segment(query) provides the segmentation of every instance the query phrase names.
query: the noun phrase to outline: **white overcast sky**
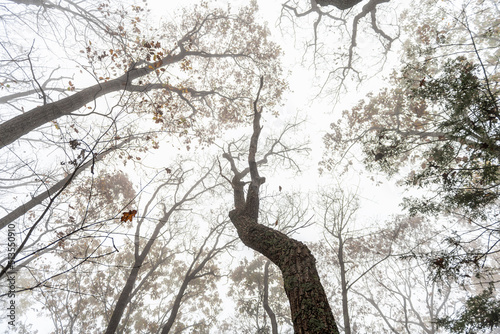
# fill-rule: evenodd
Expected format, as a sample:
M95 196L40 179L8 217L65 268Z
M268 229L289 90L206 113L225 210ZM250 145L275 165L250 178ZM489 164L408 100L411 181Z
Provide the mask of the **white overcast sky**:
M361 86L341 98L339 103L334 106L331 100L314 98L318 93L318 83L315 79L314 70L300 64L300 60L304 53L303 45L296 45L290 36L283 36L278 26L278 21L283 1L279 0L270 1L258 0L259 14L267 24L272 33L272 39L280 45L284 51L283 67L286 71L290 71L289 82L291 90L284 98L284 107L280 112L280 118L270 117L264 121L263 137L268 128L280 128L286 121L298 116L307 115L308 122L304 129L304 135L310 137L312 153L307 160L303 161L304 173L289 180L275 177L266 179L268 189L277 189L279 185L285 185L295 184L294 189L309 192L335 185L337 181L330 176L318 176L318 163L324 150L322 139L330 124L344 109L348 109L352 106L368 92L372 90L377 90L381 84L380 76L366 82ZM392 181L387 181L384 175L366 174L362 175L351 174L347 179L342 180L343 187L358 191L361 201L361 208L358 213L358 220L361 225L365 222L377 222L385 219L391 215L401 212L399 205L402 195L402 189L397 187ZM180 2L170 2L159 0L147 1L153 14L161 16L163 20L174 19L173 9L177 7L197 6L200 0L187 0ZM236 8L239 4L246 5L249 1L230 1L232 8ZM378 185L366 178L372 175L375 180L383 183ZM298 29L297 33L312 34L312 30L303 30ZM222 4L228 3L223 0L215 2ZM252 129L248 127L249 134ZM389 63L386 68L391 68Z

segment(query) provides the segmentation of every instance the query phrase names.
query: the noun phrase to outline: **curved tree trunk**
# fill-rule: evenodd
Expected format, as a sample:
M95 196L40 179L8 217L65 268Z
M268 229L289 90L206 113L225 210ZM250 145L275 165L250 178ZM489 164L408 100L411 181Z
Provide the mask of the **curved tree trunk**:
M206 187L194 194L196 188L201 185L211 172L210 169L194 183L184 194L181 199L175 202L168 211L164 208L162 217L156 225L148 240L146 241L141 251L140 247L141 233L141 228L144 217L137 224L136 231L134 237L134 262L132 268L125 284L115 305L106 330L105 334L115 334L124 312L132 296L133 290L138 277L139 272L150 251L161 232L163 227L169 220L172 214L184 204L194 199L204 192L212 190L214 186L210 187ZM217 230L213 229L201 247L186 276L186 285L194 279L198 278L198 274L203 268L220 250L216 248L217 244L210 250L200 264L195 267L195 262L200 257L203 250L208 239ZM160 185L153 194L151 199L145 209L148 213L148 208L152 201L157 195L162 188ZM185 287L183 282L183 287L180 291L185 291ZM172 184L167 181L162 185ZM181 302L182 295L179 299Z
M231 182L233 187L235 209L229 212L229 216L240 238L244 244L262 254L279 267L282 273L284 284L284 288L289 300L295 334L326 333L338 334L339 332L316 268L315 259L306 245L276 230L258 223L259 203L259 187L265 182L265 178L259 176L255 158L259 136L261 131L260 120L262 110L258 111L257 106L258 99L263 85L263 79L261 78L260 87L254 105L253 133L251 138L248 159L249 168L240 173L237 169L233 157L227 153L223 155L230 163L234 176ZM244 195L244 183L241 179L250 172L251 178L246 199Z
M294 328L296 334L315 333L339 333L328 301L317 272L314 258L307 246L300 242L291 238L280 232L258 223L256 218L248 216L244 211L234 210L229 213L230 218L237 230L240 238L244 244L266 256L279 267L283 275L284 287L289 300Z

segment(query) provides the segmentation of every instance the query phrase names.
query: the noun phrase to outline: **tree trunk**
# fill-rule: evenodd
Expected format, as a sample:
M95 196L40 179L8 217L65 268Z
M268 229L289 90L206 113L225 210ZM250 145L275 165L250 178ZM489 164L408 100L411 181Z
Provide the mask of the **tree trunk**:
M75 170L74 173L68 175L64 178L55 184L46 191L36 196L32 197L32 199L9 212L9 213L0 219L0 230L9 224L13 222L18 218L26 214L30 210L35 207L43 203L43 201L55 194L61 189L69 184L73 178L89 167L93 162L90 160Z
M182 299L188 286L190 281L193 279L192 276L186 276L177 294L173 305L171 311L170 315L166 323L161 332L161 334L168 334L172 328L180 308Z
M289 237L282 233L260 224L253 218L238 210L232 210L229 215L238 232L240 238L244 244L266 256L279 267L283 275L284 287L289 300L295 334L326 333L339 333L328 301L315 266L315 259L306 245Z
M264 269L264 285L263 290L264 288L263 306L270 319L271 323L272 330L272 334L278 334L278 328L275 314L272 310L269 304L269 269L270 261L266 261Z
M129 302L130 295L133 289L143 262L144 257L134 263L134 266L131 271L127 279L127 281L123 289L115 306L107 328L105 334L114 334L119 324L124 311L127 306Z
M284 288L289 300L294 330L296 334L330 333L335 334L339 333L328 301L315 266L315 259L306 245L285 235L278 231L258 223L259 205L259 187L265 182L265 178L259 176L255 157L257 150L258 139L261 131L260 120L262 109L259 111L257 107L258 100L263 84L263 78L261 78L259 90L254 105L253 133L251 138L248 159L248 168L242 172L238 171L233 157L228 152L223 155L230 163L234 176L231 182L234 192L234 201L235 209L229 212L229 216L240 238L244 244L262 254L279 267L282 273L284 284ZM241 179L250 172L251 179L246 198L244 190L245 183Z
M342 308L343 312L344 332L346 334L351 334L351 330L349 313L348 306L348 294L346 274L344 257L343 250L344 245L341 233L343 233L339 231L338 239L339 243L338 254L338 258L340 266L341 285L342 293Z
M68 115L100 97L110 93L122 90L139 90L140 88L131 84L133 80L151 73L156 69L152 66L147 66L140 68L133 68L118 78L97 84L58 101L40 106L17 116L1 124L0 125L0 149L8 145L37 128L47 123ZM162 61L162 66L176 62L183 58L186 54L181 52L177 55L165 57ZM148 90L148 86L143 86L142 90Z
M169 219L171 211L169 213L165 213L160 222L156 226L154 231L141 252L139 252L139 240L140 224L139 222L136 229L135 238L134 263L131 271L127 279L126 283L121 292L110 319L105 334L114 334L116 331L121 320L123 314L131 298L131 295L140 270L159 233L160 233L161 229Z

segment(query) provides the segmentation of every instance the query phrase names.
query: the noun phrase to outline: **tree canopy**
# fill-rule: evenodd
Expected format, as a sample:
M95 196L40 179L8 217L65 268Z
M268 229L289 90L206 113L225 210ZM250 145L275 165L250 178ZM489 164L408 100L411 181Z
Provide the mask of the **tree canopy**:
M500 153L500 87L499 62L500 10L495 0L453 1L420 0L412 4L387 0L285 0L279 6L254 0L241 5L229 2L203 1L182 4L69 0L53 1L7 0L0 4L0 203L0 294L3 300L1 327L21 333L310 333L485 333L499 327L498 276ZM305 72L309 77L290 81ZM259 11L259 4L273 10ZM383 212L389 206L395 215Z

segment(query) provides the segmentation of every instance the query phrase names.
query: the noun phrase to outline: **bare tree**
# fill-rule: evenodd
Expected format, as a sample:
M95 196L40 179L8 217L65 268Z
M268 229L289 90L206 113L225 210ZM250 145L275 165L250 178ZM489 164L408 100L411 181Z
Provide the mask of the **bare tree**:
M325 138L327 150L324 166L334 168L341 163L348 167L354 159L362 160L366 167L396 178L408 189L420 189L425 191L403 198L404 207L413 215L438 216L449 224L440 242L417 256L420 262L425 257L433 274L445 281L464 280L483 275L484 282L497 282L488 275L499 270L495 261L488 261L489 254L497 254L500 242L495 232L498 223L500 148L498 121L500 120L499 103L498 57L491 56L499 47L498 29L490 29L500 25L498 5L490 1L472 2L465 1L461 3L441 3L422 2L421 6L413 8L404 25L407 32L413 32L405 42L406 47L397 74L391 78L389 86L361 101L349 111L344 112L341 120L330 125L332 130Z
M198 280L202 278L217 275L214 269L206 265L215 258L219 254L228 248L236 239L231 240L222 245L219 245L220 240L225 229L227 227L228 221L225 220L220 223L212 228L211 228L210 232L199 248L193 255L193 259L186 273L179 289L172 307L167 321L163 326L161 333L164 334L169 333L173 327L177 315L181 305L188 297L186 294L188 287L194 280ZM208 241L211 237L215 239L212 246L206 247Z
M343 330L345 334L351 334L351 325L349 311L349 306L348 293L352 282L348 282L348 277L346 265L348 261L345 254L345 243L348 242L349 235L348 230L352 225L355 219L355 213L359 207L356 195L347 193L340 189L332 193L323 192L321 195L321 207L324 208L323 221L324 232L334 239L335 245L329 244L336 254L338 260L342 301ZM331 242L325 235L325 240L327 243Z
M225 324L221 327L228 327L228 332L236 330L240 332L269 332L276 334L285 332L293 326L291 320L288 303L279 271L269 260L259 254L255 253L253 258L243 260L232 270L230 275L231 281L228 297L235 301L237 309L237 314L225 321ZM237 321L238 325L234 326Z
M106 45L99 46L89 43L82 48L91 66L95 67L93 75L96 84L81 90L74 89L74 93L57 101L52 102L45 98L42 105L23 112L0 124L2 135L0 148L8 145L46 123L54 121L64 116L87 114L89 109L80 110L88 105L94 111L98 98L116 92L121 93L120 100L140 110L149 109L149 113L154 112L157 121L169 127L184 129L193 125L194 120L214 111L215 104L226 100L226 105L220 108L217 121L224 119L226 123L241 121L241 116L229 109L228 100L232 106L240 102L248 103L249 96L241 84L229 86L230 79L236 74L243 81L252 80L256 76L251 72L265 70L269 76L269 80L278 80L276 86L268 93L280 95L282 85L274 74L279 74L279 69L273 61L279 54L278 47L265 41L267 31L252 20L256 8L255 4L242 10L236 15L220 10L198 8L192 12L183 14L183 22L181 32L175 26L166 26L154 40L146 40L127 50L113 49ZM166 107L177 107L176 115L183 119L185 124L180 124L168 118L161 109ZM215 77L205 70L208 65L215 71L233 64L237 72L227 71L225 78L218 73ZM206 79L197 81L186 77L176 82L173 75L182 72L202 75ZM136 104L131 102L124 92L135 93ZM217 36L218 42L213 41L210 36ZM98 75L99 67L103 67L103 73ZM146 96L145 94L156 91L159 93ZM43 91L43 95L48 96L49 92ZM266 102L273 103L269 97ZM18 62L17 66L24 66Z
M343 298L343 306L347 304L349 313L345 312L345 307L337 311L345 316L356 314L349 322L344 321L345 332L372 331L398 333L443 333L435 323L438 318L452 313L459 298L463 298L464 294L455 283L436 281L422 259L415 258L411 254L435 247L443 232L422 218L413 218L399 215L390 221L375 228L368 226L361 229L354 229L352 223L340 230L341 238L337 236L339 232L331 219L325 220L328 224L325 235L331 236L330 242L318 244L314 249L317 253L322 264L322 273L327 280L325 284L329 291L339 290L349 298ZM328 217L332 217L334 212L333 207L340 207L341 197L330 194L323 203L330 203ZM349 220L349 211L345 210L336 212L338 222ZM336 281L330 281L337 275ZM343 264L338 263L341 259L341 253ZM327 200L333 198L337 201Z
M134 261L131 272L121 293L117 301L107 327L106 333L114 333L117 329L124 311L127 306L141 267L149 253L162 229L168 222L173 213L178 210L184 205L194 200L203 194L217 187L217 183L203 187L199 191L197 188L206 183L212 172L211 168L208 168L200 179L195 182L182 196L178 195L179 189L185 178L185 172L181 170L177 172L172 173L170 177L156 189L151 199L146 206L144 211L148 212L151 204L157 200L156 196L161 189L166 186L172 184L176 184L174 202L168 210L163 204L163 215L159 220L147 242L141 248L141 230L145 221L144 219L139 220L134 237ZM192 263L182 287L178 295L172 312L173 316L164 326L163 333L168 333L171 328L183 294L190 280L196 279L199 273L207 262L221 250L213 250L198 266L194 267L197 259ZM204 249L204 243L199 250L198 257ZM210 235L217 230L215 228Z
M56 183L44 192L34 197L27 202L12 210L6 215L0 219L0 229L2 229L6 226L25 214L30 210L43 203L46 199L50 199L50 202L53 202L55 196L67 187L71 183L72 179L77 177L82 172L89 168L93 170L96 163L103 159L106 155L119 149L133 138L128 138L127 140L123 140L118 144L100 153L96 153L88 156L87 161L83 160L76 165L74 171L61 180ZM76 140L73 145L79 145Z
M346 90L351 82L361 82L368 74L365 68L373 66L377 68L376 72L380 71L394 42L399 36L399 29L394 22L394 15L385 4L390 0L369 0L362 5L363 0L289 0L284 3L280 21L283 30L288 20L295 29L301 26L301 21L312 25L312 37L304 41L305 47L305 54L310 53L313 61L306 63L323 72L326 67L326 76L322 78L321 91L331 92L329 86L333 84L336 100L341 92ZM376 57L377 62L369 63L367 57L363 57L367 38L378 41L378 55L371 54ZM368 47L373 48L373 43ZM367 25L363 21L368 21Z
M458 290L449 282L440 283L432 279L428 272L426 264L420 261L408 261L392 258L371 272L369 278L356 288L351 291L366 301L372 308L371 313L381 319L380 327L389 329L393 333L414 333L415 331L430 334L443 333L445 332L437 327L436 320L440 317L452 313L459 297L463 292Z

